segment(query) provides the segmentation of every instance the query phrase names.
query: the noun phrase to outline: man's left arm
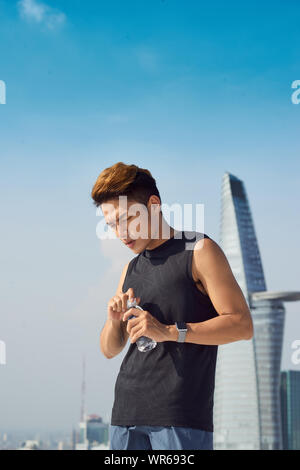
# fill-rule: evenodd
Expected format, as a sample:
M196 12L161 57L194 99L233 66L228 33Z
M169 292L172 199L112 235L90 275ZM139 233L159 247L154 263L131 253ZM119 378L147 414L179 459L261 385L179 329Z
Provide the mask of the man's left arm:
M193 257L197 276L203 285L210 298L218 316L205 321L193 323L187 323L187 331L185 339L185 343L193 343L207 345L220 345L240 340L250 340L253 336L253 324L250 311L243 293L234 276L228 261L222 249L214 240L207 238L203 238L195 244ZM178 333L175 325L169 325L168 328L167 340L177 341Z

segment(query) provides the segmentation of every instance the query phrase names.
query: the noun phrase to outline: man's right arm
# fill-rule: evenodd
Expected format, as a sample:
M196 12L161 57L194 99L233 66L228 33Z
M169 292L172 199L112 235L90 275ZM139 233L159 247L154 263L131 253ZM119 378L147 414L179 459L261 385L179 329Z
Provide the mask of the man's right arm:
M107 358L112 358L121 352L125 346L129 336L126 328L128 324L121 319L125 311L121 312L119 316L116 311L115 317L121 317L119 318L111 318L109 305L107 310L108 314L106 322L101 332L100 337L100 347L101 351L105 356ZM127 271L129 263L123 268L123 269L116 292L116 296L124 296L122 288Z

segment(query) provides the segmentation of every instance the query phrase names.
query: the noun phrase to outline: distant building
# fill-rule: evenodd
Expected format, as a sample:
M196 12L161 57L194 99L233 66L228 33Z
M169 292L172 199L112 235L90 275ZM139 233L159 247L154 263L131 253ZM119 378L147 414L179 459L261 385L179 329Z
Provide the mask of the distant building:
M109 439L108 432L109 427L107 423L103 423L102 419L99 415L91 414L92 415L87 415L85 421L80 422L79 439L75 446L75 450L86 450L94 448L101 445L101 448L106 448Z
M223 175L222 188L220 236L220 244L229 262L234 276L244 295L252 315L254 330L253 339L239 341L219 346L216 367L216 382L214 400L214 449L250 450L261 449L275 450L282 448L281 416L280 411L280 371L285 313L284 302L300 300L300 292L271 292L267 290L261 257L247 194L243 181L228 172Z
M27 440L23 442L20 447L15 450L39 450L40 448L39 441L33 440Z
M77 443L76 445L76 449L74 450L88 450L88 445L85 443Z
M90 450L109 450L109 444L100 444L98 445L92 446Z
M293 370L281 371L281 410L282 424L283 446L284 450L300 450L300 371Z
M79 422L79 439L76 445L76 449L78 445L79 444L88 446L87 435L87 422L86 420Z
M64 450L64 442L63 441L59 441L57 446L57 450Z
M102 422L102 418L100 416L93 414L94 415L89 415L87 418L87 439L90 444L90 445L94 443L99 444L106 444L108 441L108 426L107 424Z
M79 436L78 431L74 428L72 429L71 444L72 450L75 450L76 449L76 445L78 441L79 443Z

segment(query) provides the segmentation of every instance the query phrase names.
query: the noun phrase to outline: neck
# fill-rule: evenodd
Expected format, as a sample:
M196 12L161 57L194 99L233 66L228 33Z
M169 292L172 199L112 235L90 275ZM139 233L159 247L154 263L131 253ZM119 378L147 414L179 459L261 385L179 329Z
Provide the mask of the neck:
M146 248L148 250L154 249L163 243L168 239L173 237L175 232L174 228L173 228L167 224L167 223L163 217L160 217L159 223L159 227L155 234L155 238L151 239L148 244Z

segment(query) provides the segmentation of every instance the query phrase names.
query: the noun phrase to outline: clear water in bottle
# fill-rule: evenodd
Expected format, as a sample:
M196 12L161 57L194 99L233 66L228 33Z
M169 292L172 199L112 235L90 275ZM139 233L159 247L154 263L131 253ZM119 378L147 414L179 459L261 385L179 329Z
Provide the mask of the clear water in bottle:
M141 336L141 337L137 339L136 343L139 351L144 352L150 351L151 350L157 346L157 342L145 336ZM133 307L138 309L143 310L136 302L136 299L133 299L133 301L127 300L127 307L128 309ZM135 317L136 316L132 315L128 319L135 318Z

